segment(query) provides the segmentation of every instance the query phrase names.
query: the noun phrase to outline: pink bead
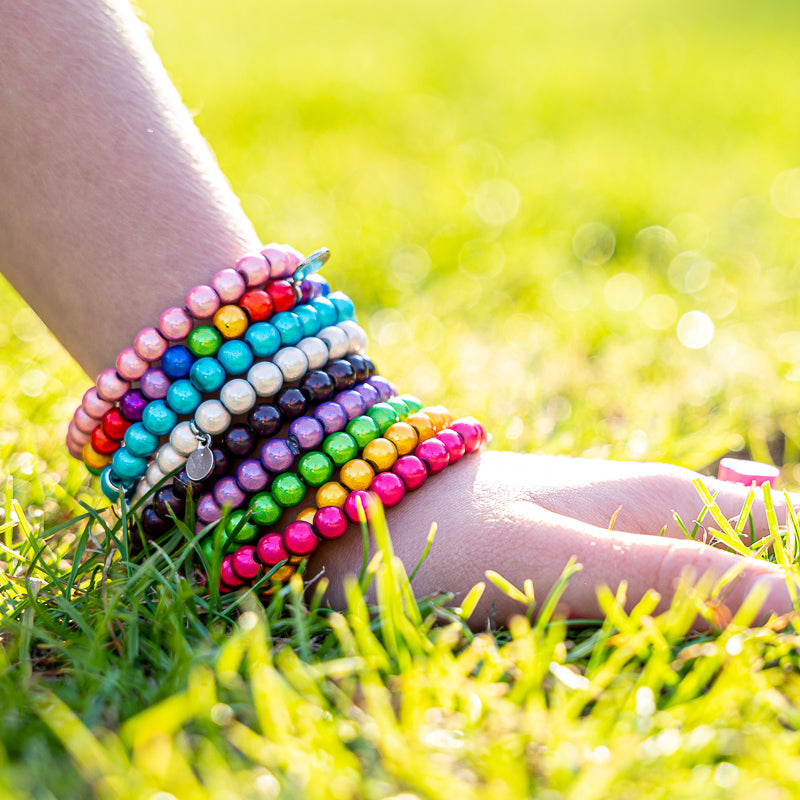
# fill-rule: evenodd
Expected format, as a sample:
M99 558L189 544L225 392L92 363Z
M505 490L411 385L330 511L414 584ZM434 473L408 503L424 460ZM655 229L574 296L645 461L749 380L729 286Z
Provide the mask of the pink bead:
M97 393L101 399L116 403L131 387L130 382L124 380L117 374L116 369L110 368L100 373L97 379L96 384Z
M83 409L82 407L78 407L74 413L73 421L78 430L86 434L91 434L94 429L100 424L99 420L89 416Z
M316 548L319 541L314 533L313 527L310 523L303 521L296 521L288 524L282 535L283 544L286 550L293 555L302 556L306 556L312 553Z
M121 378L129 381L133 381L139 379L149 367L149 362L143 359L138 355L133 347L127 347L122 350L117 357L116 362L117 372Z
M223 304L228 304L236 303L244 293L246 289L245 279L236 270L228 268L221 270L214 275L211 281L211 285L218 295Z
M102 399L98 396L96 388L93 387L86 391L83 396L81 404L83 409L90 416L99 419L109 410L113 407L113 403L107 401Z
M232 567L232 555L227 555L222 560L220 567L220 578L224 586L229 589L235 589L244 585L244 581L235 574Z
M82 460L82 446L69 437L66 442L68 451L70 455L79 460Z
M399 458L393 466L391 471L400 477L408 491L412 491L418 488L424 484L427 478L427 470L425 464L416 455L407 455Z
M720 462L718 470L718 479L749 486L755 485L760 486L767 482L773 488L780 473L777 467L753 461L731 458L723 458Z
M289 555L286 551L283 546L281 535L276 533L270 533L262 536L257 545L257 556L262 563L269 567L276 565L288 559Z
M447 451L449 458L449 464L453 464L462 458L465 453L465 447L464 442L459 434L451 429L447 428L436 434L435 438L443 443Z
M233 572L241 579L247 581L251 581L258 576L261 566L255 559L256 551L256 547L251 545L246 545L237 549L232 555L231 564Z
M68 439L81 446L85 445L91 439L91 434L80 430L73 419L68 425L67 438Z
M479 422L473 418L467 417L455 421L449 428L459 434L463 439L466 453L473 453L481 447L482 441L485 434Z
M187 310L196 320L202 320L211 318L219 308L221 304L219 297L212 287L205 285L196 285L187 292L184 302Z
M343 535L347 530L349 523L343 511L339 508L335 506L323 506L317 510L314 517L313 526L317 534L326 539L334 539Z
M444 444L439 439L434 437L419 444L413 453L425 463L429 475L436 474L446 468L449 463L449 458L447 450Z
M385 508L389 508L395 506L404 498L406 491L405 485L399 476L391 472L387 472L376 475L371 484L370 491L376 495Z
M271 243L260 251L270 264L270 278L273 280L291 277L304 258L302 254L290 246L275 243Z
M368 492L361 490L354 490L348 494L343 506L343 511L351 522L356 523L360 523L359 506L360 505L369 519L369 509L374 505L374 500Z
M175 306L167 309L160 315L158 326L160 333L169 341L176 342L186 338L192 329L192 319L183 308Z
M134 339L133 347L139 357L151 363L160 359L167 347L167 342L155 327L148 327L139 331Z
M264 285L270 277L270 267L269 263L264 256L259 253L246 255L237 262L236 269L244 278L246 283L247 288L254 288Z
M220 506L216 502L212 494L210 492L201 496L198 501L196 510L197 518L202 522L206 524L212 523L221 519L222 513Z

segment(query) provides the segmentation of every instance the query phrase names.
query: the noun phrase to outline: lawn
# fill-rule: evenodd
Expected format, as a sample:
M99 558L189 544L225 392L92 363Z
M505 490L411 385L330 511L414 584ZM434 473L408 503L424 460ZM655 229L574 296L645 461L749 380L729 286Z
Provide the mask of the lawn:
M138 3L158 51L263 239L334 251L325 275L354 299L380 369L413 393L483 419L497 448L672 462L702 470L732 450L783 466L782 488L800 484L800 293L800 166L796 130L800 6L786 2L634 3L413 0L393 6L352 0L282 3L149 0ZM654 619L649 598L628 618L609 594L605 623L566 626L544 614L502 631L472 636L444 597L410 602L398 566L388 558L361 581L378 580L384 609L371 617L354 582L348 614L332 615L290 585L264 609L251 598L207 599L191 584L191 555L179 536L140 565L109 560L106 505L59 443L88 380L5 283L0 288L0 474L8 479L1 507L0 640L0 791L11 797L252 798L602 797L791 797L800 781L797 640L791 621L749 630L746 610L735 628L699 637L688 630L703 591L683 591L671 612Z

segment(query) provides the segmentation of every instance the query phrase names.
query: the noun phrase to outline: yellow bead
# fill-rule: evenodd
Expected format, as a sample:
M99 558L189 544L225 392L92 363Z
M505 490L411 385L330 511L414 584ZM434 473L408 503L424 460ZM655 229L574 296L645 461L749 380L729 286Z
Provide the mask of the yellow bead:
M416 430L407 422L403 421L395 423L388 428L384 434L384 437L393 443L396 448L399 455L406 455L412 453L418 444L418 438Z
M351 490L368 490L375 474L373 468L365 461L361 459L353 459L342 466L339 477L342 484Z
M305 521L312 525L314 516L317 510L316 506L305 509L298 514L295 521Z
M285 582L296 572L295 567L288 564L281 566L271 577L271 580Z
M218 309L213 318L213 322L215 326L222 334L225 338L236 338L242 336L248 328L248 318L244 310L238 306L230 305L224 305Z
M421 412L427 414L433 425L434 429L437 433L452 424L453 418L449 411L442 405L429 406L422 409Z
M363 450L362 457L366 461L373 467L376 472L384 472L389 470L398 458L398 452L394 444L386 438L377 438L367 444Z
M111 456L98 453L96 452L89 441L84 446L82 452L83 460L87 467L97 470L99 470L103 468L111 462Z
M335 481L331 481L322 485L317 491L315 499L318 508L329 506L334 506L342 508L348 495L348 490L344 488L341 484Z
M428 415L420 411L411 414L404 420L415 429L420 443L429 439L435 435L435 431L432 423Z

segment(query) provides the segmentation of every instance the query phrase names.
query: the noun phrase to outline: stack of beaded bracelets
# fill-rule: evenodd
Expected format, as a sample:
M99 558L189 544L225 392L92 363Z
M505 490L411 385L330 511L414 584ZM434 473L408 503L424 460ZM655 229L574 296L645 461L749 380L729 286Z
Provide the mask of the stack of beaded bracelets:
M455 421L442 406L425 408L413 395L397 395L393 385L377 374L365 352L367 336L354 321L354 304L315 273L330 257L325 247L306 258L289 246L273 244L217 273L208 285L193 287L186 295L184 308L167 308L156 327L144 328L117 358L116 367L100 373L96 387L87 391L68 428L68 450L101 478L101 487L108 497L140 500L139 521L144 538L155 539L172 529L172 515L183 516L187 494L195 498L198 530L209 529L227 514L221 540L224 551L219 582L224 592L257 582L267 571L272 579L285 580L322 539L339 538L376 497L387 507L393 506L432 475L485 445L486 435L480 423L471 418ZM305 507L280 533L268 532L290 509ZM211 562L214 544L211 532L200 542ZM313 507L307 500L309 488L315 490Z

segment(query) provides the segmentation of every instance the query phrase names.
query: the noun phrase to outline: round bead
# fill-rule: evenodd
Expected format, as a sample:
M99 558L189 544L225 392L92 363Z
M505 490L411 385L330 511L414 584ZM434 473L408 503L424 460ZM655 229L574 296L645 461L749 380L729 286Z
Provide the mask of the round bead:
M99 374L96 383L96 387L97 393L101 399L115 403L131 388L130 382L125 380L118 375L115 369L111 368L103 371Z
M92 431L90 439L92 446L96 452L102 455L109 455L118 449L120 445L120 441L110 438L104 431L101 424Z
M370 508L374 503L372 496L366 491L357 490L349 493L347 498L343 506L343 510L348 519L355 524L361 522L361 515L359 512L359 506L363 511L365 516L368 520Z
M145 473L147 469L147 462L142 458L132 455L124 448L120 448L114 454L111 461L112 470L114 475L123 482L128 484L142 477Z
M136 353L139 357L147 362L151 362L158 361L167 347L167 342L157 329L153 327L147 327L139 331L134 338L133 347Z
M322 453L316 452L310 452L301 457L297 467L299 475L309 486L318 487L324 484L330 480L333 474L333 465L330 459Z
M190 379L193 385L201 392L205 394L213 393L219 390L224 384L226 377L225 371L219 362L214 357L201 357L192 366L190 373Z
M253 407L248 416L248 423L260 437L268 437L273 435L279 430L283 423L283 417L275 406L271 404L263 403Z
M171 519L165 518L158 513L153 506L146 506L141 513L140 518L143 529L148 539L154 538L158 538L172 529L173 524Z
M234 574L241 579L247 581L253 581L258 575L262 565L256 559L256 547L251 545L243 545L232 554L231 565Z
M198 441L196 435L192 432L190 423L184 420L174 427L170 434L170 443L176 451L187 458L198 446Z
M308 402L305 396L299 389L294 388L282 389L275 397L275 404L283 416L288 420L292 420L304 414L308 406Z
M416 431L411 425L404 421L393 423L383 434L385 438L392 442L400 456L406 455L413 452L419 441Z
M327 539L333 539L341 537L346 531L349 523L344 513L340 507L334 506L325 506L318 509L314 515L313 526L316 533L321 537Z
M376 375L368 378L368 383L378 392L379 402L387 402L394 394L394 388L390 382L381 376Z
M480 448L482 441L482 429L479 423L472 418L463 418L453 422L449 429L460 435L464 443L465 453L471 453L476 451Z
M347 432L338 432L328 435L325 439L322 445L322 450L333 462L336 466L340 467L358 456L359 448L355 438Z
M334 402L323 402L313 410L313 417L321 424L326 435L343 430L348 422L348 417L342 406Z
M221 433L229 427L231 421L231 417L229 413L222 403L218 400L208 400L200 404L195 413L195 420L198 427L204 432L213 436Z
M263 248L260 252L270 264L272 279L278 279L292 276L299 265L303 260L302 254L291 246L277 243L270 243Z
M333 379L326 372L318 370L312 370L305 375L300 384L300 389L310 402L315 403L320 403L326 401L333 395L335 387Z
M274 326L266 322L258 322L248 327L244 339L250 346L256 357L261 358L266 358L270 357L277 352L281 345L281 339L280 334Z
M122 350L117 357L116 362L116 367L118 375L125 380L130 381L138 380L146 371L149 367L149 362L138 355L133 347L127 347Z
M203 325L197 327L189 333L187 340L187 346L191 353L197 358L201 358L207 356L214 356L219 349L222 343L222 336L218 330L210 325Z
M213 288L207 285L198 285L191 288L187 293L184 300L185 307L194 318L198 320L210 319L220 307L220 298Z
M368 489L375 474L373 468L363 459L355 458L343 465L339 474L339 481L346 487L351 490L364 490Z
M245 310L251 322L259 322L269 319L273 313L273 303L272 299L268 293L262 289L253 289L245 293L239 301L240 306Z
M311 524L304 521L296 521L288 524L282 535L282 539L285 549L291 554L304 557L310 555L316 548L319 541L315 534Z
M140 421L130 426L126 431L124 437L125 445L129 453L135 456L145 458L149 457L158 449L159 441L159 437L148 431Z
M99 471L111 462L111 458L109 455L101 454L97 453L92 446L90 441L83 446L82 453L82 459L88 468Z
M212 493L217 504L221 507L228 505L233 509L240 508L246 501L246 495L239 487L235 480L232 476L226 476L217 481L213 489Z
M313 337L320 330L322 326L320 321L318 312L311 306L307 304L301 304L294 307L293 312L300 320L302 325L304 337Z
M279 331L281 338L282 345L288 346L297 344L304 337L303 326L300 317L292 312L286 311L274 314L271 320L271 324Z
M355 313L355 307L353 302L348 296L340 291L329 293L328 299L335 307L337 314L337 320L340 322L346 320L353 320Z
M241 489L250 494L263 491L266 487L269 481L269 476L263 468L260 462L256 459L246 459L240 463L236 470L236 480Z
M397 412L388 403L379 402L370 408L366 413L377 425L381 435L394 423L400 421Z
M342 507L348 495L348 490L337 481L329 481L321 486L317 491L315 497L315 502L318 507L333 506L340 508Z
M427 470L425 464L416 455L406 455L398 459L392 468L392 472L400 477L408 491L412 491L418 488L424 484L427 478Z
M389 508L395 506L404 498L406 491L405 485L399 476L391 472L385 472L375 476L370 486L370 491L376 495L385 508Z
M281 535L276 533L270 533L262 536L257 545L257 554L260 561L268 567L276 565L288 559L289 555L284 548Z
M415 455L425 463L429 475L435 474L443 470L449 463L449 458L447 450L443 443L438 439L434 437L420 443L415 450Z
M202 401L202 396L189 379L181 379L174 382L170 387L168 391L166 401L172 410L181 415L190 415L195 411Z
M392 442L385 438L377 438L367 444L363 449L362 458L370 464L376 472L384 472L389 470L397 460L398 456L397 450Z
M344 332L348 339L348 352L360 354L366 351L368 343L368 338L365 331L356 323L351 320L344 320L339 322L338 327Z
M324 341L328 347L330 359L339 359L347 355L349 350L349 339L347 333L337 326L334 325L323 328L319 331L318 337Z
M220 578L222 585L230 589L236 589L245 585L245 581L239 578L234 571L232 567L232 555L226 555L222 560L220 567Z
M74 413L73 417L73 421L78 429L85 434L91 434L94 429L100 424L99 420L89 416L83 409L82 407L78 407Z
M165 375L172 380L189 377L191 367L195 360L190 351L183 345L173 345L166 350L161 359L161 368Z
M213 322L215 326L226 339L241 337L247 329L248 324L248 320L247 316L243 310L237 306L231 305L225 305L220 307L213 317Z
M129 422L136 422L141 420L144 409L148 403L148 399L143 395L141 391L132 389L125 393L119 402L119 411L122 418Z
M335 325L338 319L338 315L335 307L332 302L325 297L319 297L311 300L310 304L317 312L319 316L321 326L324 327Z
M190 479L184 467L174 475L172 485L174 491L176 495L185 499L189 493L194 498L199 498L204 489L205 481L195 481Z
M152 460L149 464L145 476L146 482L151 488L162 482L166 477L159 467L156 460Z
M280 369L285 381L290 382L299 380L308 370L308 360L304 352L296 347L289 346L281 349L273 356L273 363Z
M462 458L466 451L464 441L458 433L449 428L447 428L437 433L436 438L443 443L447 451L449 459L449 464L453 464Z
M367 404L360 394L354 390L346 390L334 396L333 401L342 407L346 414L349 420L353 419L364 414L367 408Z
M359 448L362 449L371 441L381 435L378 426L374 420L368 416L359 416L350 421L347 425L345 431L354 438Z
M250 411L255 404L257 399L255 390L249 382L241 378L237 378L227 382L223 387L220 393L220 400L224 405L233 415L244 414Z
M168 443L161 446L158 451L157 457L157 461L159 468L163 473L168 474L173 472L182 467L186 460L186 457L179 453L171 444Z
M271 494L265 491L255 495L251 500L249 506L251 513L251 519L260 526L266 527L275 524L280 518L283 512L282 508L275 502Z
M214 461L214 466L211 478L219 478L229 474L230 470L232 457L226 447L219 445L212 448L212 454Z
M310 507L302 510L298 513L296 517L296 521L303 521L312 524L314 516L316 509Z
M330 293L330 287L326 279L322 276L318 274L311 274L304 279L302 283L303 302L307 302L317 297L326 296Z
M171 382L161 369L157 368L150 368L142 377L140 381L140 390L146 399L150 400L165 399L169 386Z
M241 298L244 293L246 288L245 279L234 269L228 268L219 271L211 278L211 286L215 291L219 297L222 303L229 304L235 303Z
M320 422L312 417L302 416L292 421L289 426L287 432L287 437L295 441L299 449L303 452L317 448L321 445L325 435L325 432Z
M297 475L290 473L284 473L279 475L275 478L271 487L271 492L276 502L284 508L293 507L302 502L306 493L306 487Z
M280 368L271 362L258 362L251 367L247 374L247 380L253 387L259 397L270 397L277 393L282 387L284 382L284 375Z
M409 408L405 403L397 397L390 397L386 402L396 411L400 420L404 420L411 412Z
M319 369L325 366L329 359L329 351L327 345L322 340L315 336L307 337L298 342L297 347L304 352L307 358L310 369Z
M90 441L90 435L78 429L73 419L68 425L67 439L82 448L86 443Z
M153 497L153 506L160 515L166 518L170 518L170 510L179 518L183 516L185 511L185 499L175 494L172 486L168 485L162 487L156 491Z
M168 406L164 400L153 400L145 408L142 417L142 422L149 432L157 436L168 435L178 422L177 414Z
M231 512L226 524L226 532L228 535L228 541L233 541L239 543L244 543L251 542L258 534L258 528L246 518L246 511L241 510Z
M158 324L158 328L163 337L169 341L177 342L187 337L192 328L192 319L183 308L175 306L167 309L161 313Z
M423 404L421 400L415 396L410 394L405 393L399 396L399 397L406 405L409 409L409 413L414 413L422 410Z
M354 367L347 361L342 359L329 362L325 368L325 372L330 376L334 383L335 391L340 392L352 388L356 382L356 373Z
M269 263L263 255L259 253L250 253L241 258L236 265L236 269L242 276L245 280L246 286L250 288L262 285L270 278L271 271Z
M436 433L448 427L453 421L451 414L444 406L438 405L436 406L429 406L422 409L422 413L425 413L429 418ZM377 376L371 379L372 382L377 379Z
M366 380L370 377L370 372L368 368L366 359L359 355L349 355L346 359L354 368L356 372L356 381L360 383Z
M86 414L96 419L100 419L105 413L113 407L112 403L100 398L95 387L92 387L84 393L82 400L81 405Z
M218 521L222 517L221 508L214 498L212 493L204 494L198 501L196 511L198 519L207 524Z
M381 401L377 390L368 383L361 383L356 386L353 391L354 391L360 395L364 401L367 408L370 408L377 403Z
M239 340L231 340L224 343L220 348L217 354L217 359L228 374L237 376L245 374L253 364L254 359L252 350L246 342Z
M296 304L297 299L294 286L290 281L280 280L272 281L265 287L272 300L275 313L291 310Z
M256 438L251 428L244 424L235 424L230 427L226 433L224 439L225 448L234 456L241 457L249 456L256 447Z
M424 442L434 436L435 432L433 425L430 419L425 413L420 411L409 414L405 421L413 427L417 433L420 442Z
M112 408L103 416L101 423L104 433L110 438L119 441L124 437L126 431L132 424L123 418L118 409Z
M374 364L369 357L365 354L360 354L359 356L363 361L366 366L368 378L378 374ZM348 356L348 360L352 360L353 356Z
M296 454L285 439L277 438L269 440L263 444L260 453L260 460L266 470L273 473L278 473L287 471L293 466L296 458Z

